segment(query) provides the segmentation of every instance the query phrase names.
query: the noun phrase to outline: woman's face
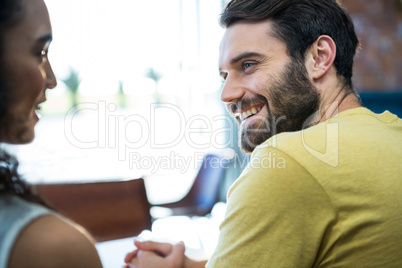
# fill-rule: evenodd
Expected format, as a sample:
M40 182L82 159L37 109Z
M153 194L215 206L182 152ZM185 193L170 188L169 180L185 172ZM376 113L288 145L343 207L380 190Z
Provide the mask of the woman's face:
M3 64L5 72L4 77L9 85L11 90L9 108L3 122L7 125L2 131L7 133L1 133L1 141L9 143L18 144L27 143L33 140L34 136L34 127L40 118L35 112L41 108L38 106L46 100L45 90L56 87L57 82L47 57L48 48L52 38L52 31L47 9L43 0L22 0L23 10L23 18L15 25L6 31L4 37Z

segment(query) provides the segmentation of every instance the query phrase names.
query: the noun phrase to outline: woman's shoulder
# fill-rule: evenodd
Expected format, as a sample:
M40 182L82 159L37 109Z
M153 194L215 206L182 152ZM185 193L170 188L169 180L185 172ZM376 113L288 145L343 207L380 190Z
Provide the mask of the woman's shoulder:
M21 232L15 242L9 258L9 267L74 267L102 267L101 263L92 239L86 231L65 219L55 214L47 214L37 218L27 225Z

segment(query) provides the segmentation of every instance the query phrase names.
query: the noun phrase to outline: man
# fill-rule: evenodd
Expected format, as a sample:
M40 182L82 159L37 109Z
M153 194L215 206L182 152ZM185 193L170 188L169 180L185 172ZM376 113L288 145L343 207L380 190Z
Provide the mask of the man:
M227 28L221 43L219 64L220 74L225 81L221 97L231 112L240 120L241 147L252 155L249 164L229 190L226 213L216 251L205 266L210 267L402 267L402 120L390 113L376 114L362 107L352 85L352 65L358 42L350 16L333 0L231 0L221 16L221 23ZM192 261L183 255L184 249L182 244L173 245L148 242L143 243L135 242L139 250L128 255L126 259L134 267L203 267L205 263Z

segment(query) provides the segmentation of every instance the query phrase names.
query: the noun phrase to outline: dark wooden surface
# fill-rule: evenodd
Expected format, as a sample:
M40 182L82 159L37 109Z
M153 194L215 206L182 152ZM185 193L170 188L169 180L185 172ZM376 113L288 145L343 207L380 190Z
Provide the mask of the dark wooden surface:
M143 179L131 179L133 180L102 182L50 184L37 184L33 186L37 191L48 203L51 206L60 213L86 228L94 237L98 242L139 235L145 229L149 229L151 225L150 207L147 198Z

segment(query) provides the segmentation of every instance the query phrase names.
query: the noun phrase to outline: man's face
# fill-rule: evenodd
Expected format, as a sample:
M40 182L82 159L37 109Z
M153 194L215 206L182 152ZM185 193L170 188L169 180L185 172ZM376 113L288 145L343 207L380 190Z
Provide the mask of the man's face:
M307 120L318 109L319 101L319 93L308 78L304 63L294 60L288 56L285 43L274 37L271 31L272 23L268 21L258 22L245 22L241 21L228 27L221 42L219 63L220 75L225 81L220 99L226 103L228 110L238 119L240 126L240 145L243 150L250 153L260 144L274 135L281 132L301 130Z

